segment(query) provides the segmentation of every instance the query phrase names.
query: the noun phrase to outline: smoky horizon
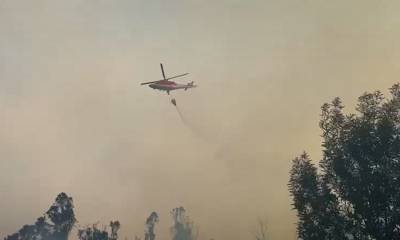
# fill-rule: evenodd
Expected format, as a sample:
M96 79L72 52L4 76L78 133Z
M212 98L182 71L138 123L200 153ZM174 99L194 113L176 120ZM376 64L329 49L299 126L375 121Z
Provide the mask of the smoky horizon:
M158 238L170 238L173 221L170 210L182 206L199 230L199 239L243 239L252 237L259 219L265 219L270 239L295 239L297 219L288 190L289 173L292 160L306 150L316 164L321 158L321 132L318 126L322 105L337 96L343 100L346 112L353 112L359 95L379 89L384 93L398 80L400 54L399 1L344 1L324 2L288 0L282 1L227 1L148 1L136 0L100 1L2 0L0 4L0 167L0 238L15 232L25 224L31 224L46 211L60 192L65 192L74 199L75 213L80 225L84 226L99 222L106 225L117 219L121 224L119 235L130 240L136 235L144 237L146 220L152 212L157 212L159 219L155 229ZM170 95L139 84L161 79L160 62L164 67L167 78L190 72L190 75L172 80L184 84L193 82L201 87L171 91ZM69 239L77 239L75 232Z

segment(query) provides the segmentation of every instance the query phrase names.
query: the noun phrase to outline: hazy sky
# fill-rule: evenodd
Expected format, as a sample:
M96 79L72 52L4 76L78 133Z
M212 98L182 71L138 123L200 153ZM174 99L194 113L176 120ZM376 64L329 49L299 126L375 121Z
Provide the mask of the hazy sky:
M348 1L286 0L262 1L226 0L222 1L102 0L38 0L34 1L0 0L0 238L17 231L23 224L31 223L47 209L59 192L64 191L74 198L76 215L81 225L118 219L122 222L121 236L143 235L144 221L153 210L160 213L160 222L157 228L158 239L168 239L171 222L169 211L176 206L184 206L200 230L200 239L250 239L258 217L266 218L271 239L294 239L296 219L287 190L288 175L292 158L306 149L315 161L320 157L320 132L318 128L320 106L337 95L343 98L348 111L352 111L357 97L365 91L380 89L384 91L400 79L400 1ZM201 87L191 90L173 93L184 117L183 123L166 94L139 85L140 82L160 79L159 62L163 62L167 74L192 73L179 81L194 81Z

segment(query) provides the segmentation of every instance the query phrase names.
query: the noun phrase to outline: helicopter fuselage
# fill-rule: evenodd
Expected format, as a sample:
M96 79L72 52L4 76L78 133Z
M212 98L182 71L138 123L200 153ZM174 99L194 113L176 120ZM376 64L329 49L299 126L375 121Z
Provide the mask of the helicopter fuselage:
M168 94L170 90L171 91L180 89L184 89L186 90L189 88L193 88L197 86L192 83L184 84L179 84L172 81L164 80L158 82L150 84L149 85L150 88L159 90L163 91L167 91Z

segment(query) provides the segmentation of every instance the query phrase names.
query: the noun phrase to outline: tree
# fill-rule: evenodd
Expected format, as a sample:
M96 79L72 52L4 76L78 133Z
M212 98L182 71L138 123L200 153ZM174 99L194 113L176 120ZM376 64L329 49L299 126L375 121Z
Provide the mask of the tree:
M156 212L152 212L148 218L147 217L146 223L145 240L155 240L155 232L154 234L155 225L159 220L158 214Z
M54 204L50 208L46 213L47 217L54 223L54 229L53 238L60 240L67 240L69 233L74 225L76 221L73 209L74 208L73 203L73 199L66 194L62 192L57 197Z
M119 230L121 225L120 225L119 221L111 221L109 225L109 226L111 230L110 234L105 226L103 230L98 229L97 225L95 224L94 223L92 227L87 227L83 229L79 229L78 232L78 236L79 240L117 240L118 238L118 230Z
M118 238L118 230L120 229L120 225L121 226L119 221L111 221L109 226L110 226L111 229L110 240L117 240Z
M177 207L179 208L174 208L171 212L171 214L173 218L174 224L172 228L171 228L173 236L173 240L196 240L197 238L197 230L196 232L193 224L186 215L185 212L186 212L184 208L182 207Z
M258 240L267 240L267 225L260 217L257 222L257 228L255 232L253 234L255 239Z
M85 229L82 229L78 230L78 236L79 240L109 240L109 236L107 231L103 230L99 230L94 224L93 227L89 227Z
M295 159L290 174L289 187L294 203L294 207L299 214L298 234L301 239L400 239L400 84L395 84L390 90L391 96L387 99L378 91L371 93L365 93L359 99L355 114L344 114L342 104L339 98L335 98L331 103L323 105L320 124L323 140L323 157L320 163L321 173L317 174L317 169L306 154Z
M300 239L310 239L314 240L321 239L346 239L343 229L343 222L344 220L338 211L338 204L334 195L332 195L324 182L318 176L316 168L307 154L303 153L302 155L294 159L292 168L290 173L289 188L294 201L293 206L297 210L299 219L297 230Z
M73 209L73 201L71 197L64 193L61 193L57 196L55 201L49 209L43 216L38 218L34 225L24 225L18 232L11 235L5 238L5 240L67 240L69 234L76 220Z

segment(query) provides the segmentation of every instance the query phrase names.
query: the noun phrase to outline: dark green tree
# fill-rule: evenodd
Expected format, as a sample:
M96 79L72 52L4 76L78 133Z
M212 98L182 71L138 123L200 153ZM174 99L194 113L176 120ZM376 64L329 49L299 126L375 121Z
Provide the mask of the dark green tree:
M342 104L339 98L334 99L331 103L323 105L320 124L323 140L323 157L320 162L321 174L317 174L317 169L305 154L294 160L289 183L289 188L294 201L294 207L299 214L298 235L303 239L400 239L400 85L396 84L390 90L391 96L387 99L378 91L362 95L359 99L355 114L344 114Z
M89 227L85 229L82 229L78 230L78 236L79 240L109 240L109 235L107 231L98 229L96 226L92 226L94 227Z
M118 230L119 230L121 226L119 221L111 221L109 226L110 226L111 229L110 240L117 240L118 238Z
M119 230L121 225L120 225L119 221L111 221L109 225L109 227L111 231L110 234L105 226L103 230L100 230L95 224L91 227L87 227L83 229L79 229L78 232L78 236L79 240L117 240L118 238L118 230Z
M289 188L294 200L294 207L298 212L299 222L297 227L299 236L303 239L320 239L325 236L320 234L318 212L320 210L318 205L322 202L319 195L320 192L316 166L314 166L306 153L305 153L294 159L292 169L290 173Z
M24 225L18 232L11 235L5 238L5 240L67 240L70 232L76 220L75 219L73 208L73 200L64 193L60 193L57 197L53 205L49 209L43 216L38 218L34 225Z
M148 218L146 220L146 227L145 236L145 240L154 240L155 238L155 234L154 229L155 231L155 225L159 220L158 214L156 212L152 212Z
M68 195L64 193L60 193L57 197L54 204L50 208L46 213L49 220L54 223L54 229L53 238L60 240L67 240L69 233L74 225L76 221L73 209L74 207L72 198L67 196Z
M338 210L338 203L334 195L330 191L325 182L318 176L317 169L307 154L305 153L293 160L293 166L290 173L289 188L294 201L293 206L297 210L299 221L297 227L299 238L304 239L316 240L319 239L346 239L344 229L343 230L345 220L340 214Z

